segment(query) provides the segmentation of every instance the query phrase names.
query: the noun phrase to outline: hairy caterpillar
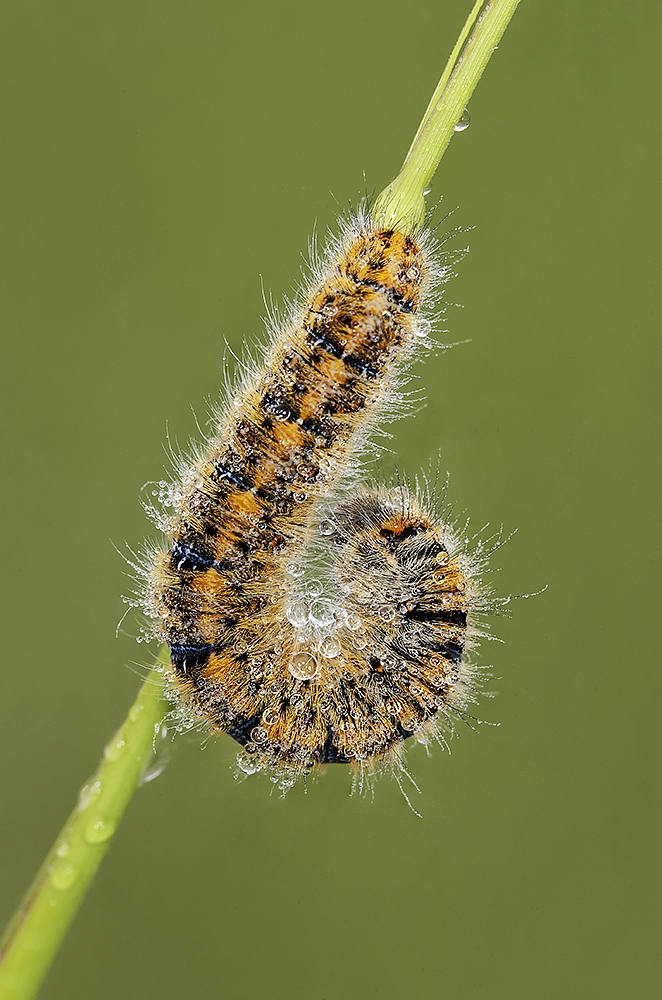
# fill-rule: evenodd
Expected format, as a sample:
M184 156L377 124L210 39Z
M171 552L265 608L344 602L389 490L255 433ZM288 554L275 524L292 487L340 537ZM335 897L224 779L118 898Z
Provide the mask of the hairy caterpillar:
M472 631L471 615L481 603L476 560L459 550L457 537L408 488L364 487L349 476L376 420L397 408L403 372L432 327L426 314L451 272L458 252L441 251L425 231L413 235L377 225L365 211L345 225L287 323L275 333L262 366L249 375L219 415L216 432L166 493L173 513L160 519L170 547L156 554L147 569L142 603L154 625L153 632L171 650L166 679L186 719L229 734L244 747L243 770L275 768L284 786L319 763L350 762L369 770L376 761L398 762L404 739L434 733L451 712L462 711L473 697L474 671L463 655Z

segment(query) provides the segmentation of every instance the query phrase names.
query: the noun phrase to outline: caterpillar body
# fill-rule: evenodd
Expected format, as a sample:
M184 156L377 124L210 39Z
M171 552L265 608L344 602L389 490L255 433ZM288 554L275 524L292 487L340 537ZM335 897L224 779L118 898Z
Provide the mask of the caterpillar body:
M159 521L168 536L168 548L155 554L145 572L143 606L154 624L151 632L170 648L166 680L184 718L230 736L243 746L242 770L273 769L284 786L321 763L353 763L363 774L380 761L399 764L404 739L437 734L450 713L461 712L473 698L475 671L464 655L482 593L476 578L479 560L462 551L454 533L408 487L368 487L356 481L356 460L377 420L396 408L404 370L431 329L425 312L439 298L439 288L451 273L458 252L441 251L426 232L413 235L377 225L365 211L346 224L289 320L274 336L263 363L248 375L218 417L215 432L167 494L171 513Z

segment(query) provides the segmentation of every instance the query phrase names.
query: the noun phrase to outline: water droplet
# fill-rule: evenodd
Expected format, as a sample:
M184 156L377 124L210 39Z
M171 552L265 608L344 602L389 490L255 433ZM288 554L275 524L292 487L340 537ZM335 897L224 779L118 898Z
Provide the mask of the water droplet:
M158 723L154 726L153 749L153 756L147 760L139 780L139 785L141 786L152 781L160 775L168 764L172 754L172 744L169 737L169 733L167 725L163 723Z
M334 620L336 627L345 627L347 623L347 613L345 609L341 607L337 607L334 612Z
M84 811L94 801L101 791L101 781L97 781L90 785L88 784L84 785L79 794L77 809L80 812Z
M460 132L466 130L469 126L471 119L469 111L465 108L457 123L455 124L454 129L455 132Z
M98 816L89 821L85 828L84 835L85 840L89 843L101 843L109 839L113 834L115 830L115 823L111 820L104 820Z
M238 768L244 775L251 775L255 773L259 770L259 765L253 763L249 757L243 752L241 752L237 755L236 762Z
M136 722L144 709L144 704L134 704L129 711L129 720L132 722Z
M274 725L278 722L280 717L279 713L276 709L272 708L266 708L262 715L262 720L264 724L270 726Z
M54 888L64 891L71 887L78 877L78 869L68 863L56 865L50 876L50 881Z
M155 780L165 769L170 759L170 753L162 750L158 755L153 758L151 762L145 769L141 775L139 782L141 786Z
M334 658L341 652L341 645L338 639L334 636L327 636L320 642L320 651L322 655L328 658Z
M313 478L315 474L316 470L314 466L309 463L305 462L297 463L297 471L301 477L305 480L309 480Z
M310 611L310 620L313 625L322 627L326 627L332 624L335 620L335 610L333 601L327 598L320 598L311 602Z
M287 421L291 414L291 412L288 407L281 403L277 403L269 408L275 418L280 421Z
M320 533L324 536L329 536L335 533L335 527L332 522L328 520L324 520L320 523L319 528Z
M104 750L104 758L110 762L116 762L122 755L126 745L125 741L122 739L113 738L107 745Z
M430 321L424 317L420 317L416 319L415 333L418 338L425 338L430 334L432 326Z
M310 615L310 609L307 603L301 601L297 601L290 605L286 610L286 616L288 620L294 627L299 628L304 626L309 621Z
M311 679L315 677L318 671L318 664L316 658L309 653L303 652L299 652L291 655L288 666L290 673L296 678L303 681Z

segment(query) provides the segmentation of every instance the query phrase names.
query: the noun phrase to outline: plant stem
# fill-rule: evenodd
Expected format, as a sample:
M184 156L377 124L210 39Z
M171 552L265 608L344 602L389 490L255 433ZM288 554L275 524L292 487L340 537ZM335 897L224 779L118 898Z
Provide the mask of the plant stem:
M378 196L373 211L373 216L378 224L395 226L406 231L416 231L422 226L425 216L424 196L457 125L483 72L517 7L519 0L489 0L483 8L483 0L478 0L467 19L420 125L400 172L394 181Z
M78 802L38 873L0 943L0 1000L27 1000L34 997L112 841L113 835L152 755L155 735L170 706L163 696L162 672L155 666L143 684L125 721L106 746L101 763L80 792Z
M0 943L0 1000L29 1000L34 997L94 877L152 753L154 736L170 705L164 698L161 671L157 665L143 684L127 718L105 749L102 763L80 793L79 800ZM478 0L464 26L397 178L379 195L372 213L379 224L415 231L422 225L425 214L424 195L465 107L520 0ZM160 662L168 662L166 649L160 653Z

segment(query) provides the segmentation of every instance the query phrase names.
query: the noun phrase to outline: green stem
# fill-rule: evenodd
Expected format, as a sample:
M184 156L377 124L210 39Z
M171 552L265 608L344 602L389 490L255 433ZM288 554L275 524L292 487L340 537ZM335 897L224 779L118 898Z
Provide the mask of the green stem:
M154 737L170 706L163 696L163 678L160 670L156 667L145 680L125 721L106 746L101 764L80 792L78 802L38 873L0 943L0 1000L27 1000L35 996L95 875L153 751Z
M152 752L155 731L170 708L164 697L161 672L156 666L143 685L127 718L106 748L102 762L81 793L77 804L0 943L0 1000L29 1000L34 997L97 871ZM482 73L520 0L489 0L484 7L482 0L475 4L461 33L398 176L380 195L372 211L376 221L384 225L397 225L412 232L422 225L425 213L424 194ZM160 662L167 662L167 651L162 651Z
M396 226L406 231L415 231L422 226L425 216L425 194L458 123L483 72L517 7L519 0L489 0L483 8L483 0L478 0L465 23L398 176L377 198L372 214L378 224Z

